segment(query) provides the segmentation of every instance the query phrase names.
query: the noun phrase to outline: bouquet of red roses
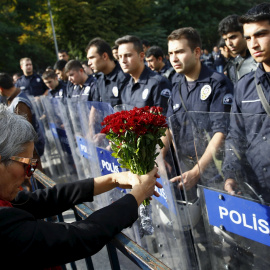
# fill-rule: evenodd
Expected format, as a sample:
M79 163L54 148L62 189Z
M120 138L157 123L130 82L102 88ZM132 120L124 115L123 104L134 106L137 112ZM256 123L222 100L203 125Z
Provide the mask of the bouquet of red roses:
M155 160L159 153L155 150L158 144L160 148L164 147L161 137L165 135L166 127L167 129L166 118L162 114L162 108L146 106L142 108L135 108L129 111L123 111L112 114L104 118L104 120L101 124L105 126L100 132L106 134L106 138L111 142L112 156L117 158L122 168L125 168L136 174L141 175L145 174L151 170L156 164ZM153 234L154 229L151 216L152 210L149 199L146 199L140 207L140 236Z
M135 108L129 111L123 111L112 114L104 118L104 121L101 123L104 127L101 132L106 134L106 138L111 142L111 148L113 152L112 156L117 158L122 168L125 168L136 174L141 175L145 174L151 170L156 164L155 160L159 153L155 150L158 144L161 149L164 145L160 137L164 136L167 126L166 121L166 117L162 115L162 107L152 107L146 106L142 108ZM145 200L143 204L145 205L149 204L149 200Z

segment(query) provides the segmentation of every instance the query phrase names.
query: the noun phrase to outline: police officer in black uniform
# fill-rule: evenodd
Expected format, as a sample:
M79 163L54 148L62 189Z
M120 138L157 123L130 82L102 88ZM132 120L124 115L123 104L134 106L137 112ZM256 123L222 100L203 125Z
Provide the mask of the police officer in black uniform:
M20 89L23 93L34 96L39 96L44 94L47 89L47 88L42 79L39 75L33 72L33 67L32 62L30 58L22 58L20 61L20 66L23 72L23 75L16 81L15 86Z
M187 190L195 186L203 173L212 161L212 152L211 148L217 151L225 138L227 124L222 115L214 114L208 114L208 112L216 113L217 112L229 112L232 100L233 85L225 75L216 72L203 65L200 60L201 50L201 40L196 30L190 27L174 30L168 37L168 45L171 64L177 72L183 75L180 79L180 82L174 86L171 97L169 101L167 116L168 118L175 114L179 129L178 137L181 143L176 146L181 158L185 161L187 157L192 160L183 172L182 177L178 176L172 179L172 182L182 180ZM195 128L198 133L197 149L195 152L194 143L194 133L191 127ZM169 140L164 140L167 150L171 139L169 129L167 133ZM210 141L206 140L204 136L205 130L210 136ZM186 113L189 112L197 112L199 111L203 113L198 114ZM182 182L179 183L180 187L182 187ZM185 123L189 124L184 128ZM167 152L165 147L164 153Z
M231 81L235 84L241 77L250 72L256 70L257 66L256 62L254 60L251 56L249 51L247 47L246 41L243 35L243 27L239 20L239 16L235 14L234 15L230 15L223 19L219 24L219 28L218 30L220 35L224 40L231 53L233 56L227 64L227 75Z
M145 66L144 61L144 54L143 50L142 43L138 37L128 35L121 38L117 39L115 43L119 46L118 51L119 60L121 67L125 73L129 73L131 77L126 87L122 93L122 103L135 107L154 106L161 106L166 114L167 108L168 99L171 93L171 85L169 81L164 77L151 70L149 67Z
M129 80L130 76L124 73L121 68L118 62L114 59L110 45L107 42L100 38L95 38L91 40L86 48L87 56L89 65L93 70L97 79L97 89L100 97L100 101L109 103L113 106L118 105L122 103L121 98L121 94L126 85Z
M254 191L250 192L255 198L270 202L270 160L269 155L270 147L269 143L270 125L270 112L269 108L270 98L269 92L270 88L270 10L270 3L264 3L256 6L251 9L244 15L240 17L240 21L243 25L245 38L252 57L259 63L257 70L244 76L237 84L233 103L230 127L230 131L226 140L226 154L223 168L223 172L226 180L224 189L233 194L244 188L243 182L248 183Z
M68 98L77 99L83 101L99 101L99 96L97 91L96 82L96 78L92 75L87 75L84 70L79 60L71 60L66 64L65 69L65 71L67 75L69 80L73 85L73 89L72 92L68 92L67 95Z
M46 71L42 74L42 78L44 82L48 88L49 89L48 96L55 98L66 98L66 82L65 84L62 80L60 81L59 81L56 73L52 70L48 71Z
M145 55L145 59L148 64L148 67L152 70L157 72L161 75L167 78L171 82L172 82L172 78L175 73L175 71L173 67L167 62L164 62L164 54L161 48L157 46L152 46L146 51Z

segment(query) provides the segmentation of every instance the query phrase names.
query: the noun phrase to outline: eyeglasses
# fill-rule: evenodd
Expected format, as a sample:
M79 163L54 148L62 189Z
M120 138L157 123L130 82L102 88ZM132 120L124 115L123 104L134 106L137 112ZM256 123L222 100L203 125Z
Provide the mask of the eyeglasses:
M13 157L10 157L10 160L16 161L24 164L25 171L25 175L29 177L33 174L38 164L38 160L36 159L27 158L15 156L11 156Z

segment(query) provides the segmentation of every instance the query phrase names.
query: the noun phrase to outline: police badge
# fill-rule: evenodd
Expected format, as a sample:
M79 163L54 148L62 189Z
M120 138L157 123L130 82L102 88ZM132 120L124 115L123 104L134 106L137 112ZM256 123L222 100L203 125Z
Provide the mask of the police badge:
M210 95L212 91L212 89L210 85L204 85L201 90L200 95L200 99L202 100L206 100Z

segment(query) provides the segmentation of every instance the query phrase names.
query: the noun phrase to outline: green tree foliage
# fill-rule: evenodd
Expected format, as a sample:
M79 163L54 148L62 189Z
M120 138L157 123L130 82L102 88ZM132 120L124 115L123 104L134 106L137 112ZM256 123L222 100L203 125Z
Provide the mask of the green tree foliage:
M112 45L117 38L127 34L133 34L149 41L151 45L159 45L167 52L167 37L173 30L181 27L192 26L200 32L204 46L211 50L219 39L217 31L219 21L230 14L242 14L254 5L266 1L241 0L125 0L50 0L57 40L59 49L67 49L72 58L85 59L85 48L90 40L95 37L103 38ZM19 72L19 59L26 56L31 57L36 69L44 69L49 65L53 65L56 60L54 43L48 7L48 0L1 0L0 21L0 50L1 56L0 71Z
M0 51L1 55L0 72L6 72L13 73L20 72L19 59L23 57L28 57L32 58L35 70L43 69L45 66L49 65L54 58L51 48L53 45L53 41L47 34L48 11L47 2L45 5L43 0L19 0L15 1L11 0L1 0L0 19Z

